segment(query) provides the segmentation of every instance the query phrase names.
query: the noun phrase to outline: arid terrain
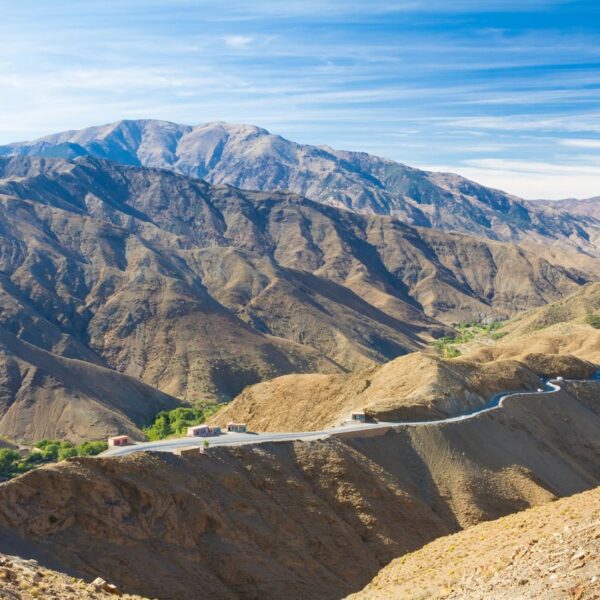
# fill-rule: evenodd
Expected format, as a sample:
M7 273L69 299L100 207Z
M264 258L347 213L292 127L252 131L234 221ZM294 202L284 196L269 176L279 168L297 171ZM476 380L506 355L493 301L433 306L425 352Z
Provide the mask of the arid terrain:
M140 596L124 594L115 586L99 578L89 582L68 575L42 566L35 560L24 560L19 557L0 554L0 598L11 600L36 600L42 598L52 600L106 600L117 596L125 600L143 600Z
M600 364L600 285L595 283L584 286L574 293L558 301L524 313L508 321L501 329L502 337L496 341L480 339L461 348L469 359L484 362L502 359L521 359L526 353L539 353L556 357L569 355Z
M97 366L130 376L163 392L161 403L172 404L174 398L191 402L231 400L246 386L288 373L343 373L372 367L426 346L434 338L451 332L448 324L470 318L507 317L529 307L555 301L587 281L586 276L542 259L514 244L407 225L387 216L355 214L287 193L249 192L208 183L162 170L125 166L92 158L64 159L16 157L0 159L0 288L0 325L7 376L0 400L1 432L5 437L32 441L39 435L96 436L116 428L134 433L158 407L155 400L128 413L118 399L111 410L93 409L88 430L82 419L70 417L52 426L26 425L8 414L10 407L35 396L37 419L56 420L49 404L40 400L60 390L61 407L80 397L97 399L92 392L73 389L59 370L63 357L88 362L91 374ZM44 372L30 368L42 355L47 358ZM112 404L112 394L103 394L100 405ZM56 359L35 352L35 347L53 355Z
M165 454L138 454L123 458L76 459L39 469L0 486L0 550L41 561L52 559L58 569L89 580L99 576L131 593L163 598L195 598L200 585L216 598L256 597L281 598L338 598L363 588L390 560L418 549L438 537L600 485L598 434L600 411L596 400L600 383L567 384L559 394L511 398L502 409L464 422L400 428L375 437L343 437L308 443L292 442L233 448L215 448L197 456L181 457Z
M461 359L443 359L434 354L417 352L401 357L383 365L346 375L302 374L284 376L250 386L212 418L211 422L224 424L228 421L246 422L251 429L258 431L297 431L311 429L317 430L337 425L348 418L351 411L364 411L368 416L381 421L403 421L430 420L462 414L482 407L498 392L514 390L536 390L540 385L540 377L551 375L577 379L590 378L598 368L590 362L567 355L550 355L530 354L522 356L517 361L513 359L478 362Z
M381 571L362 592L349 596L348 600L387 600L441 598L456 600L482 600L486 598L505 600L541 598L551 600L567 599L591 600L600 594L600 488L596 489L473 527L459 533L438 539L416 552L395 560Z
M0 147L0 447L12 449L48 438L77 443L122 432L137 441L159 412L189 403L228 402L209 422L240 421L256 432L318 431L341 424L353 410L394 426L311 435L312 439L212 446L178 452L139 452L119 457L78 457L36 468L0 485L0 598L103 598L115 592L169 600L194 599L201 593L216 599L337 600L352 594L366 598L592 598L596 592L597 513L600 481L600 381L593 380L600 362L600 226L592 202L531 203L451 174L424 171L363 153L297 144L256 127L215 123L194 127L158 121L123 122ZM479 411L502 393L519 391L495 410L445 422L438 421ZM539 392L548 377L566 378L551 395Z
M485 187L453 174L427 172L362 152L351 152L295 143L255 126L217 122L193 126L153 120L126 121L56 134L31 142L18 143L0 147L0 156L13 154L68 158L91 156L136 166L157 167L204 179L214 184L226 184L241 188L269 192L287 190L322 203L363 213L391 215L408 224L473 234L493 239L560 246L599 254L593 239L600 230L600 222L585 212L575 216L567 204L562 212L560 205L528 203L506 193Z

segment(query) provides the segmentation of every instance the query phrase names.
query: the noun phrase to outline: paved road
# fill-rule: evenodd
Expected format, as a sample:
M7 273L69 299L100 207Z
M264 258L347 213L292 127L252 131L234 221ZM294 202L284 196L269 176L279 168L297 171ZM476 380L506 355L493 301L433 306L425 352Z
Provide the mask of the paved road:
M404 422L346 423L339 426L318 431L273 433L248 433L244 434L236 433L225 433L217 437L203 438L188 437L141 443L107 450L100 456L122 456L141 451L172 452L182 448L199 447L203 446L205 440L209 441L210 446L222 446L252 444L279 441L289 441L300 440L307 441L325 438L333 434L349 432L361 432L371 429L404 426L415 427L434 424L450 423L468 420L485 413L500 409L507 398L517 396L537 395L541 393L550 394L555 393L561 389L558 380L545 382L543 391L533 391L502 392L492 397L485 406L466 414L437 420Z

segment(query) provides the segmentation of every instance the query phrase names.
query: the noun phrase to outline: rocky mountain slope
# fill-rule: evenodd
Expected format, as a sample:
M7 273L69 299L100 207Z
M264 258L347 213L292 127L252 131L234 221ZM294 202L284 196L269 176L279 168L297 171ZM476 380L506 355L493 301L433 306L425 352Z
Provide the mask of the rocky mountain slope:
M489 340L466 349L468 358L473 360L486 362L501 359L521 359L526 353L540 353L557 356L572 355L600 365L600 284L592 283L582 287L576 292L558 301L524 313L508 321L501 329L501 339L494 343Z
M197 598L199 589L214 598L333 599L361 589L393 558L415 551L437 537L599 485L600 467L597 431L600 426L599 383L567 384L559 394L511 399L502 410L462 422L392 430L378 437L333 438L314 442L209 449L205 454L190 456L140 454L122 458L75 459L35 471L0 485L0 551L37 559L43 566L52 560L59 569L89 579L100 576L128 592L169 599Z
M593 219L600 220L600 196L586 199L568 199L556 201L545 201L538 203L550 208L562 210L570 214L593 218Z
M35 560L24 560L19 557L0 554L0 597L9 600L36 600L40 598L58 600L106 600L118 596L124 600L144 600L139 596L135 596L128 594L123 594L114 585L104 581L97 580L90 582L75 578L55 570L40 566Z
M479 600L485 598L500 600L528 599L561 600L567 598L582 600L592 600L600 595L600 488L596 489L493 521L481 524L456 534L438 539L416 552L396 560L382 570L362 592L348 596L348 600L402 600L430 598L443 598L449 600Z
M553 300L578 287L584 279L514 245L405 225L388 217L360 215L319 204L291 194L247 192L157 170L130 167L83 157L74 161L20 157L0 160L0 328L48 352L118 370L179 398L228 400L246 385L289 372L333 372L367 367L421 347L428 340L449 331L435 316L448 321L493 314L502 316Z
M288 375L250 386L212 418L211 422L223 425L229 421L246 422L253 431L289 431L318 430L337 425L348 418L351 411L359 410L381 421L404 421L429 420L462 414L483 407L495 393L511 390L536 389L540 386L540 376L550 374L582 379L591 377L597 370L595 365L571 356L541 355L531 354L521 357L521 362L514 360L487 361L483 363L459 359L445 360L435 355L416 352L396 359L383 365L345 375L307 374Z
M22 443L30 443L44 439L65 439L77 443L91 439L103 439L119 432L130 435L134 439L144 439L139 427L151 423L157 412L174 408L180 405L180 401L134 378L86 361L67 358L44 350L17 337L0 328L0 435Z
M553 206L544 206L524 202L503 192L484 187L453 174L426 172L365 153L338 151L331 148L297 144L258 127L217 122L194 127L161 121L136 120L56 134L32 142L18 143L0 147L0 155L15 154L69 158L92 156L131 165L166 168L214 183L264 191L287 190L331 206L348 208L361 213L391 215L408 224L479 235L492 239L551 245L598 255L597 236L600 224L585 218L555 210Z

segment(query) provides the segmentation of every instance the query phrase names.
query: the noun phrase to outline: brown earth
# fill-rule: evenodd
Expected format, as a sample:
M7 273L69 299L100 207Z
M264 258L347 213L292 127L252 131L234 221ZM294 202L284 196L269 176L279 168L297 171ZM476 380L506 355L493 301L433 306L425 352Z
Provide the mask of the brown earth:
M500 331L502 338L495 343L488 339L474 343L463 349L469 359L484 362L502 359L512 359L519 360L529 353L537 353L547 355L571 355L600 365L600 330L589 323L595 317L600 320L600 283L590 283L573 294L553 303L524 313L508 321Z
M139 454L121 458L79 458L40 469L0 485L0 551L57 563L61 570L86 579L100 576L129 592L168 599L198 598L198 589L214 598L335 599L363 588L391 559L418 549L439 536L600 485L599 383L569 384L560 393L509 399L503 408L462 422L392 429L377 437L332 438L308 443L284 443L234 448L213 448L198 456Z
M405 225L387 216L365 216L319 204L288 193L246 192L155 169L134 168L92 159L63 160L32 158L0 159L0 331L58 357L77 360L132 376L168 395L194 402L232 399L248 385L291 372L340 373L368 368L421 348L450 329L440 322L509 314L553 300L578 287L586 278L528 253L517 245ZM29 368L30 356L19 362L3 344L11 375L0 392L0 418L4 418L8 407L35 398L39 423L56 421L82 393L60 374L61 359L46 361L47 373ZM101 415L97 428L91 418L88 432L80 418L57 424L56 434L88 437L114 429L105 407L121 412L120 403L110 407L112 393L99 398L88 385L85 395L104 405L90 414ZM15 415L1 431L10 438L42 434L42 425L29 426ZM117 420L127 432L145 423L153 405ZM46 412L43 398L53 399Z
M138 426L151 424L157 412L174 408L181 405L180 401L131 377L92 363L68 358L45 351L10 334L0 327L0 435L20 443L30 443L44 439L64 439L77 443L92 439L102 439L118 433L126 434L137 440L145 439Z
M397 559L383 569L363 591L349 596L347 600L420 600L439 598L450 600L505 600L524 599L563 600L590 600L600 598L600 487L596 489L473 527L455 534L437 539L420 550Z
M81 579L71 577L63 573L40 566L38 562L33 560L24 560L19 557L0 554L0 598L8 600L37 600L41 598L49 600L106 600L117 595L124 600L142 600L140 596L125 594L105 582L86 582ZM115 594L116 589L119 593Z
M441 418L465 413L484 406L496 392L535 389L540 386L540 376L561 376L577 379L590 378L597 368L589 362L570 356L528 354L520 356L521 360L497 360L482 364L461 359L442 359L434 354L420 353L407 354L384 365L345 375L304 374L288 375L250 386L211 419L212 423L224 424L228 421L246 422L252 431L289 431L318 430L336 425L348 419L351 411L364 411L367 415L382 421L404 421Z

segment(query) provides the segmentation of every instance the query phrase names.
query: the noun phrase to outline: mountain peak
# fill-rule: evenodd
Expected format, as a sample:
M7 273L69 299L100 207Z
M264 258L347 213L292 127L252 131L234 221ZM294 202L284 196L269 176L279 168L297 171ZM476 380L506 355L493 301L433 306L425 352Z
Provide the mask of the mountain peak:
M290 191L318 202L364 214L392 215L408 224L479 235L496 240L546 243L549 239L564 242L573 248L595 255L597 251L585 229L588 223L585 216L571 215L521 200L501 191L484 187L455 174L427 172L362 152L340 151L329 147L299 144L254 125L215 121L193 126L158 120L130 120L47 136L39 140L0 147L0 155L17 154L71 158L86 155L130 165L167 169L214 183L267 192Z

